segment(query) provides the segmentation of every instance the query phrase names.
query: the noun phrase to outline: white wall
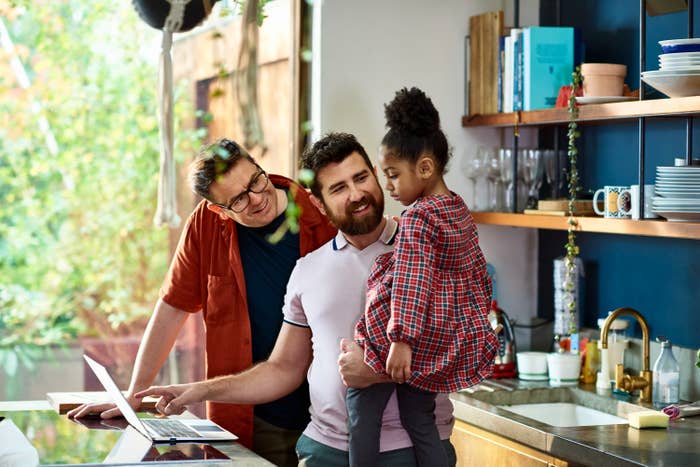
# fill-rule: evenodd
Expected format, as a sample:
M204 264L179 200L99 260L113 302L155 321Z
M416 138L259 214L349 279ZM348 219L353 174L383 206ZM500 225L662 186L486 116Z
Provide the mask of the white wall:
M454 150L447 181L450 188L471 203L471 187L460 169L462 158L472 156L478 144L497 146L510 137L506 130L487 129L465 129L461 127L464 97L464 38L468 33L469 16L503 8L503 2L480 0L444 0L436 1L414 0L317 0L314 4L314 57L312 103L312 120L315 138L329 131L346 131L355 134L373 158L376 154L378 146L386 130L384 126L383 107L402 86L418 86L429 95L440 112L443 129ZM497 274L498 298L502 308L512 317L520 320L536 314L537 262L537 232L533 230L486 226L480 226L480 242L489 262L495 266ZM531 15L533 0L521 3L521 19ZM401 206L387 198L387 211L392 214L400 212ZM512 13L507 13L505 24L512 24ZM529 18L523 24L532 24L533 19Z

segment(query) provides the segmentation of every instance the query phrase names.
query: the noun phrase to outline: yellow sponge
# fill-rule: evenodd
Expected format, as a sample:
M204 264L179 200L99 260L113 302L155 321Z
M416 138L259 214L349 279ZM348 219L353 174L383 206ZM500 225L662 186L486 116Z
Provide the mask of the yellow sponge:
M655 428L653 427L666 428L669 424L669 416L662 412L650 410L643 411L628 413L629 426L639 429L644 428Z

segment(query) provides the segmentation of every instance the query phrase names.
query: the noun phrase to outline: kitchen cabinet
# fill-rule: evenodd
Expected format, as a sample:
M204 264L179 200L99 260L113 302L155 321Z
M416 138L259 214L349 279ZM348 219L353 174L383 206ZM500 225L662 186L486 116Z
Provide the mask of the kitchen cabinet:
M576 465L516 442L456 419L451 440L457 455L457 467L473 467L507 465L513 467L549 466L572 467Z

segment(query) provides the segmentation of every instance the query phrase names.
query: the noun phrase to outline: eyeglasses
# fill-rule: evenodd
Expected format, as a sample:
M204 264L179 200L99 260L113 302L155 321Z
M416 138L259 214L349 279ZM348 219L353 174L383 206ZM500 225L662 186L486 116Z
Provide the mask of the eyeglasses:
M250 198L249 193L262 193L267 188L269 181L268 176L265 171L258 167L259 170L249 184L247 189L232 200L229 205L218 203L212 203L215 205L234 212L239 213L246 209L250 202Z

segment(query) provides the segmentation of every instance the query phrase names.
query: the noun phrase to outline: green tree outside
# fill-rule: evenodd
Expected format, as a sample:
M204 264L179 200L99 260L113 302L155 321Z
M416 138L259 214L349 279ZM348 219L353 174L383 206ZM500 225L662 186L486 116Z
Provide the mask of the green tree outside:
M32 84L28 90L20 89L8 65L10 57L0 54L0 185L0 366L11 376L19 364L30 366L38 348L99 331L124 332L128 325L149 315L168 264L168 231L153 227L159 165L159 133L157 119L157 64L161 34L141 21L129 2L106 0L77 0L0 2L0 13ZM200 141L194 131L177 130L175 154L179 161L198 150ZM176 129L181 119L191 117L193 110L176 89ZM39 118L44 116L59 148L54 154L46 142L46 129L40 128Z

